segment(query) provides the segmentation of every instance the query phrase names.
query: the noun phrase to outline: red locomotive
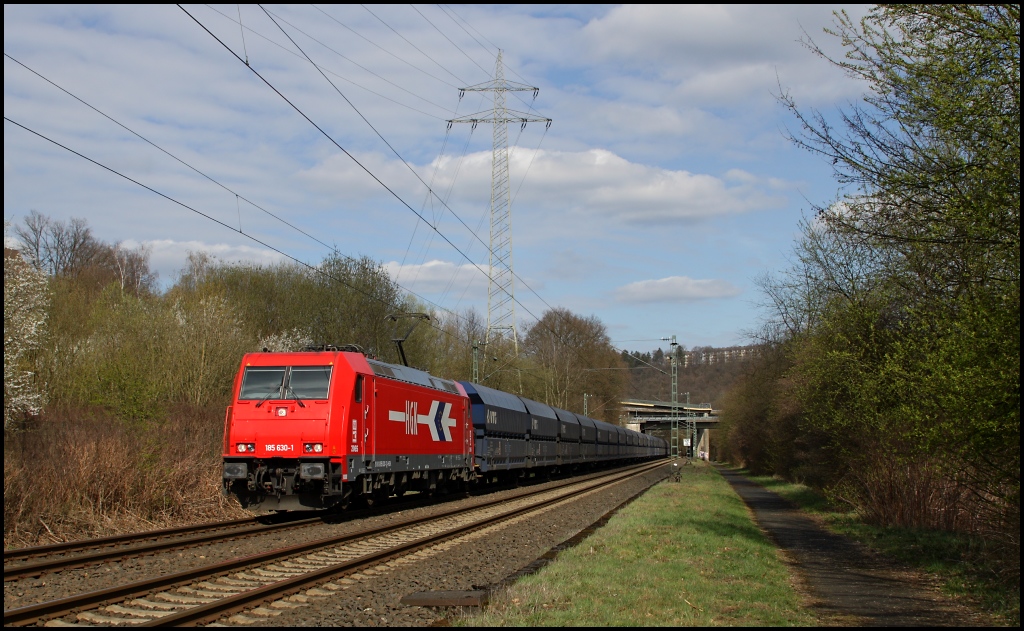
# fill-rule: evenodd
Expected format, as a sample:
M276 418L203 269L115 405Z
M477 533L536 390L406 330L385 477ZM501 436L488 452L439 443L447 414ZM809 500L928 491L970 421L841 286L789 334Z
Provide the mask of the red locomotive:
M426 490L471 479L473 458L473 435L467 394L457 382L441 379L412 368L374 362L358 352L326 351L286 353L247 353L235 382L233 403L226 412L223 452L225 490L236 495L243 505L272 510L328 507L346 503L354 493L373 499L412 490Z
M668 453L665 441L472 383L442 379L410 367L378 362L354 351L328 350L307 352L246 354L235 381L232 404L226 412L223 449L224 492L236 495L243 506L267 510L319 509L346 505L355 495L371 502L393 495L463 486L473 480L523 474L528 470L577 467L599 462L662 457Z

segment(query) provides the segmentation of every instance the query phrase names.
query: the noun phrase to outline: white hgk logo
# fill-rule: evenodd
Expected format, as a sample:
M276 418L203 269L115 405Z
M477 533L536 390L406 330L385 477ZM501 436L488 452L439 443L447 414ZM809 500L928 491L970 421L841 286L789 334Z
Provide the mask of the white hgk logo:
M418 425L424 425L428 427L433 441L448 442L452 441L451 430L456 425L456 421L450 415L453 406L449 403L440 402L435 400L431 402L430 411L425 415L418 414L418 401L406 401L404 411L389 410L389 420L405 423L406 435L418 435Z

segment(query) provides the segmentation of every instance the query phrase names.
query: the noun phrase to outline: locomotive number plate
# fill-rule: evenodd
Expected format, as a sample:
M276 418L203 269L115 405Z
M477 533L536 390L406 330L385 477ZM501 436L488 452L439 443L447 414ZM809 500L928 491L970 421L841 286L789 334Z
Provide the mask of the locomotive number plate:
M282 452L291 451L295 448L291 445L283 444L269 444L265 446L265 450L269 452Z

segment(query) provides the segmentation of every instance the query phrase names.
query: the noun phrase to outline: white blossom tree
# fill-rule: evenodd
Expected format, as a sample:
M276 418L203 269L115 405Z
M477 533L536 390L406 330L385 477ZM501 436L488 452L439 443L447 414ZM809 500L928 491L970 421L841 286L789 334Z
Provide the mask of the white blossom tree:
M5 249L4 263L4 428L9 429L21 414L38 414L45 402L45 394L40 388L31 365L31 352L39 346L44 330L49 301L46 275L25 262L19 252Z

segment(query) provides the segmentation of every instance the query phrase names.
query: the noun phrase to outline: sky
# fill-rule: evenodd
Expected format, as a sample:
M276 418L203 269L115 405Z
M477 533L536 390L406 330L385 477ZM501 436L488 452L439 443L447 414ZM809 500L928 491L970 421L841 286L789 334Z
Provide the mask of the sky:
M808 50L800 41L810 37L834 58L843 54L837 40L823 32L841 7L856 19L867 10L861 6L634 6L320 5L46 6L4 6L4 223L18 224L32 209L56 219L84 218L100 240L147 247L163 287L173 284L190 251L204 251L220 260L270 264L291 258L315 265L334 249L346 256L370 256L432 310L486 314L492 127L446 122L493 108L488 94L459 90L493 79L499 48L507 79L540 89L510 94L507 106L553 122L508 126L516 321L526 327L557 306L604 322L615 347L649 351L673 334L685 347L747 345L763 316L756 278L786 267L802 217L839 194L830 164L794 146L786 135L800 126L776 97L786 91L801 107L831 114L861 96L866 88Z

